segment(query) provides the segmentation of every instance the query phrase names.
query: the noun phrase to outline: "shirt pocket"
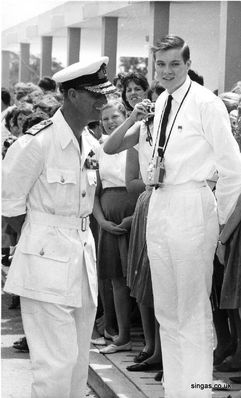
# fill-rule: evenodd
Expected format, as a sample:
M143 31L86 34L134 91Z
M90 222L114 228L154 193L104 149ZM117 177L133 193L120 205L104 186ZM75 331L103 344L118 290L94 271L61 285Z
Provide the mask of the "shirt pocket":
M24 254L24 258L26 269L26 273L24 280L25 288L39 292L62 296L67 293L70 258L70 249L55 236L46 234L44 237L38 234L31 234L22 241L19 250Z
M54 202L58 207L66 207L67 204L73 206L77 196L76 190L77 184L77 178L75 170L60 169L52 168L47 168L47 180L49 184L53 187Z

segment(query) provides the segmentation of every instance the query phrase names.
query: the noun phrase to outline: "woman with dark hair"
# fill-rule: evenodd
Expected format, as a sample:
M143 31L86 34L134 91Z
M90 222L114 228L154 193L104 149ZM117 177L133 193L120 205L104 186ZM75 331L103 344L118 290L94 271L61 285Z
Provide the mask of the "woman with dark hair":
M122 99L126 107L127 111L132 111L135 105L143 100L147 98L148 88L149 90L149 84L147 80L143 74L136 72L129 72L124 78L122 82L123 88L122 95Z
M148 93L149 102L145 99L142 103L146 104L149 113L143 121L135 123L135 128L138 135L138 143L135 147L127 149L126 172L126 184L128 192L134 192L140 194L138 199L133 217L131 228L129 251L128 255L127 278L127 284L130 289L131 296L135 298L140 311L144 335L145 343L144 348L134 358L135 364L128 366L126 370L136 372L150 370L160 370L154 378L159 382L162 378L162 359L161 346L159 334L159 325L155 318L152 287L149 260L147 255L146 238L146 223L151 191L147 186L147 177L146 173L153 149L152 141L154 110L154 103L160 92L164 91L163 87L157 82L153 82Z
M5 125L8 130L9 130L12 135L16 136L18 131L17 126L14 125L13 121L14 117L18 110L19 109L15 106L16 107L12 107L8 112L5 117Z
M54 80L47 76L42 77L38 83L38 86L42 89L44 93L48 93L49 91L51 92L55 92L56 90L56 82Z
M123 80L125 76L125 74L123 73L118 73L113 79L113 83L115 87L116 87L118 92L122 93L123 89Z
M32 109L31 111L30 107L22 106L20 107L18 107L12 119L12 123L16 128L15 135L18 137L22 135L22 129L24 122L28 115L32 114Z

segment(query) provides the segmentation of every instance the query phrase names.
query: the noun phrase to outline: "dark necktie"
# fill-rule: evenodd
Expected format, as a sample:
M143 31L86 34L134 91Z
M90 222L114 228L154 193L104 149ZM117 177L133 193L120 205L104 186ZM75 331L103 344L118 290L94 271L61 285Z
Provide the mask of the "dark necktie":
M168 97L168 98L163 116L162 120L161 129L159 140L159 142L158 155L162 157L163 155L163 149L166 139L166 129L170 112L171 108L171 102L173 98L170 94Z

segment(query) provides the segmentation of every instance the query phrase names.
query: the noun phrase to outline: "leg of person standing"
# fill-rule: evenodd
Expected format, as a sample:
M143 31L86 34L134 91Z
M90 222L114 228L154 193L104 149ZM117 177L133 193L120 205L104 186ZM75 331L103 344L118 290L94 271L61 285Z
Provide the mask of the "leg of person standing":
M94 322L96 307L93 302L88 283L85 267L83 267L83 298L82 307L78 308L62 305L38 301L21 297L21 307L24 329L28 342L33 373L33 381L31 394L31 398L84 398L88 372L89 348L89 344Z
M130 293L129 289L126 285L126 280L124 277L114 278L112 280L114 300L117 320L119 332L114 344L121 345L126 344L130 342L130 326L131 304Z
M82 277L83 277L82 288L82 307L75 309L75 317L77 337L78 353L77 361L74 367L72 375L70 398L84 398L85 396L86 387L88 375L89 353L91 336L93 329L95 318L97 308L96 307L93 301L89 286L88 279L85 268L84 266Z
M212 315L209 297L211 292L212 272L212 264L218 236L218 224L215 203L211 191L206 187L192 187L192 184L184 184L179 187L175 186L162 189L154 190L150 202L147 227L147 242L151 268L153 286L155 311L157 319L160 324L160 332L162 344L165 392L167 398L182 398L211 397L213 341L212 334ZM196 383L210 385L203 389L192 387Z

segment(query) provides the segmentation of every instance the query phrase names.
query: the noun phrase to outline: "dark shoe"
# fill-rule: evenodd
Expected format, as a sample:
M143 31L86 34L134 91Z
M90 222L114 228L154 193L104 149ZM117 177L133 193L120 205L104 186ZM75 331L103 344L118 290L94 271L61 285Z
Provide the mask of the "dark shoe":
M136 363L140 363L148 359L151 355L144 351L141 351L138 355L134 357L134 362Z
M14 348L22 352L29 352L29 348L27 342L26 337L24 337L22 338L17 341L13 343L13 348Z
M20 308L20 297L18 296L12 296L12 300L10 306L8 307L11 311L11 309L16 309Z
M163 377L163 370L161 370L155 375L154 380L160 382L161 382Z
M227 360L227 361L222 362L220 365L215 366L215 369L220 372L236 372L241 371L241 366L234 367L232 364L232 362Z
M236 376L238 377L230 377L229 379L234 383L241 384L241 376Z
M134 371L139 372L143 371L158 370L162 367L161 363L154 363L150 364L146 362L142 362L142 363L132 365L127 367L126 369L129 371Z
M236 349L236 345L232 344L231 343L228 347L221 352L217 353L216 349L215 351L214 349L213 358L213 365L215 366L219 365L229 356L235 353Z
M9 267L11 264L11 260L10 260L8 255L4 255L6 256L2 257L1 263L3 263L1 264L7 267Z

